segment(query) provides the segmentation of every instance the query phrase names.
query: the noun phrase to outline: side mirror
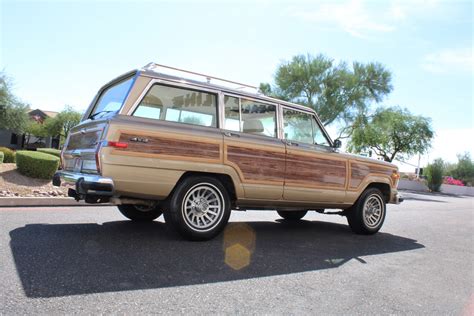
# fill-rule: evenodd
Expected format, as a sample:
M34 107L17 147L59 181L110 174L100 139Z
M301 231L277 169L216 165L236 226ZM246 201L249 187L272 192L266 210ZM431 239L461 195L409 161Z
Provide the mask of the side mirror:
M338 139L334 140L333 144L333 148L336 148L337 149L341 147L342 146L342 142Z

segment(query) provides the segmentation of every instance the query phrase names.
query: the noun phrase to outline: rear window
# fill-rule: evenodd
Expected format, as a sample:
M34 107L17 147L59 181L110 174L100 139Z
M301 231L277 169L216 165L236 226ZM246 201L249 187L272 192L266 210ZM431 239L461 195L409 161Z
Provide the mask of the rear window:
M135 110L133 116L148 118L167 121L212 127L216 127L217 109L217 98L215 94L199 91L160 85L156 84L151 88Z
M90 118L98 118L108 115L106 114L116 113L120 110L133 82L134 77L130 77L110 87L103 91L98 100L94 108L89 117Z

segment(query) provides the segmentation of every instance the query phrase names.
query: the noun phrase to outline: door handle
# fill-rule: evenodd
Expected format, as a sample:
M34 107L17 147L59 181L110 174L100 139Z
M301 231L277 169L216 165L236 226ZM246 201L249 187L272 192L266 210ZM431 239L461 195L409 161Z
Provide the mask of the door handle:
M240 134L229 132L224 132L224 134L223 132L224 136L229 137L240 137Z
M288 146L299 146L299 145L298 143L294 143L290 141L286 140L283 142Z

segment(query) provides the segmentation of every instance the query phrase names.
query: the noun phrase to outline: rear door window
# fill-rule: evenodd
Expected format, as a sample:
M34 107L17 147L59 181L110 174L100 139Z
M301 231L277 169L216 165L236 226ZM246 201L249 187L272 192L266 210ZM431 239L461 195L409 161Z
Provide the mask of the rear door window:
M229 96L224 96L224 103L225 107L224 114L225 119L224 124L224 128L228 130L237 131L250 134L272 137L277 137L276 110L276 105L264 103L248 99L240 98Z

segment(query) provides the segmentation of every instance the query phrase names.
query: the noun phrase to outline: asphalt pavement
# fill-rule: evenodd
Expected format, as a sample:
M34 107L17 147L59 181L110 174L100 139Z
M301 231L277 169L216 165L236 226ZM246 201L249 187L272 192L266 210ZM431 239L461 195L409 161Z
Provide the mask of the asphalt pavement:
M405 193L406 200L400 205L389 205L384 228L375 236L359 236L352 233L343 217L310 213L300 222L285 222L273 211L233 212L230 225L224 234L209 242L186 242L166 228L162 218L150 223L134 223L123 218L115 207L34 207L0 208L0 314L94 314L98 313L129 314L352 314L394 314L467 315L474 312L474 198L425 194Z

